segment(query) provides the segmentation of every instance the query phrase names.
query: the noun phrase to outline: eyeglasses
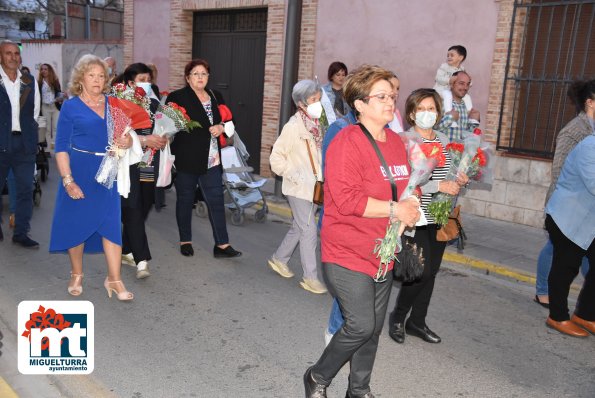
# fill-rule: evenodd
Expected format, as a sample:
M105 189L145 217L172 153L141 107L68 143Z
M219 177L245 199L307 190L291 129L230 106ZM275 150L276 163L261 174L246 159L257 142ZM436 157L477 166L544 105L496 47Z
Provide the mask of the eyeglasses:
M189 74L189 75L196 78L197 77L204 78L209 76L209 74L208 73L200 72L202 73L197 72L193 72Z
M370 95L363 98L365 99L369 99L374 98L378 99L381 103L386 103L390 100L394 103L398 95L394 94L390 94L378 93L380 94Z

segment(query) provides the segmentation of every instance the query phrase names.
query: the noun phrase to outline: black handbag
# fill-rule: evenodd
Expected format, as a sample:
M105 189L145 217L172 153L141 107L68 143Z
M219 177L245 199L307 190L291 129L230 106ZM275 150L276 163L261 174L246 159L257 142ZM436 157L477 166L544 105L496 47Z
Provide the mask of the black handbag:
M420 278L423 274L424 266L423 250L417 247L416 243L411 243L404 239L402 240L402 249L397 253L397 257L393 269L393 274L395 279L406 282L410 282ZM385 170L391 185L392 200L397 203L397 188L394 179L386 162L373 137L362 123L358 123L363 133L367 137L374 149L381 163Z

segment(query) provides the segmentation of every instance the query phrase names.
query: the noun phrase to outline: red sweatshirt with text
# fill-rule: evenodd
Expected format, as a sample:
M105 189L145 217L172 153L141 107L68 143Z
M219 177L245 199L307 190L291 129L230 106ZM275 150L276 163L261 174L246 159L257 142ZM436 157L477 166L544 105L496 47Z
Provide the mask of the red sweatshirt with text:
M392 198L390 182L373 147L357 124L345 127L332 141L325 156L324 213L321 231L321 242L322 262L335 263L348 269L374 277L379 267L379 259L372 253L377 239L384 237L388 223L388 218L367 218L363 217L368 197L387 201ZM386 142L376 142L397 184L397 199L407 185L410 172L405 146L399 136L386 128Z

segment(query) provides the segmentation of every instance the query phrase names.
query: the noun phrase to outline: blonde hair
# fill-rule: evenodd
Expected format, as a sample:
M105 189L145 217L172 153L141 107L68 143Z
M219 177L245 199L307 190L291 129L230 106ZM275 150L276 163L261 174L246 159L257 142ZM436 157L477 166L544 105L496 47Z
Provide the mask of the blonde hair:
M87 54L80 58L74 67L72 71L69 83L69 90L72 95L79 96L82 92L82 83L84 75L94 64L102 67L105 75L105 84L102 91L106 93L110 91L110 89L107 63L100 58L91 54Z
M357 117L359 114L354 104L356 100L362 100L366 101L365 97L369 95L373 85L380 80L385 80L389 82L391 78L395 77L394 73L378 66L370 65L363 65L351 73L347 78L343 87L343 94L347 103L354 111Z

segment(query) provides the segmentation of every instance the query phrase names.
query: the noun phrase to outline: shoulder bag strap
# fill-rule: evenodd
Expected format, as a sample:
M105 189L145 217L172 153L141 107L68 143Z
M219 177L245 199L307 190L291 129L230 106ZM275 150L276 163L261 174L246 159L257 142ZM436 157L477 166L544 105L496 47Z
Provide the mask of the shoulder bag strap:
M370 133L364 125L360 123L356 123L361 129L364 134L368 139L373 147L381 163L384 168L389 180L391 186L392 196L392 200L396 202L397 200L397 189L395 181L389 168L379 148L374 139Z
M311 166L315 177L318 182L318 177L311 152L309 144L307 139L304 141L306 145L308 153Z

